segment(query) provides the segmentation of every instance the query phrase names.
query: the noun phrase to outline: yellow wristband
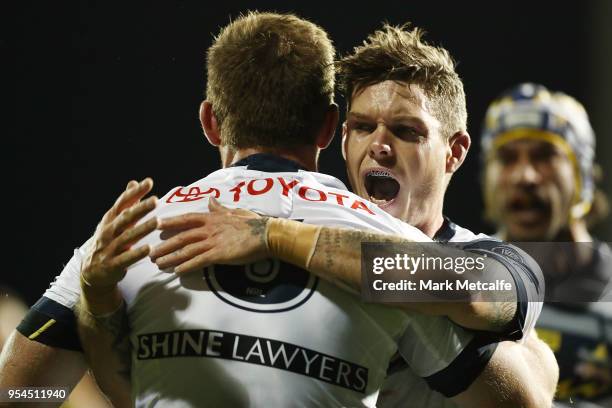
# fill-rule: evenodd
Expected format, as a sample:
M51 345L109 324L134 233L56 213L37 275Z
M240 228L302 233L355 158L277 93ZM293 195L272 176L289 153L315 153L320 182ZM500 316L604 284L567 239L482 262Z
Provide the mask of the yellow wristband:
M274 218L270 218L266 225L266 244L271 255L284 261L301 267L307 269L314 253L320 232L322 227L317 225L305 224L300 222L284 219Z

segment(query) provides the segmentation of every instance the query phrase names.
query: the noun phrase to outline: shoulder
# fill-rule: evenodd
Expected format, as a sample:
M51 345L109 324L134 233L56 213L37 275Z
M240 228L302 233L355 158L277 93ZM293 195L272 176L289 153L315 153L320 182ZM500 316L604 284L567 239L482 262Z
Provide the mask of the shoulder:
M446 218L444 225L436 235L442 241L446 240L450 243L467 243L481 241L487 241L502 242L497 238L493 237L483 233L476 233L464 227L458 225L447 219Z

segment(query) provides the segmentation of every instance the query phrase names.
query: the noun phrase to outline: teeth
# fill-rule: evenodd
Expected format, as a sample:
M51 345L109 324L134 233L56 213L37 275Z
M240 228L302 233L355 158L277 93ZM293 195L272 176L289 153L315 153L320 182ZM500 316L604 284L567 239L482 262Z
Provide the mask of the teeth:
M377 205L380 205L388 203L388 200L382 199L378 199L372 196L370 196L370 201Z
M392 177L391 173L387 171L381 170L375 170L367 173L367 176L386 177Z

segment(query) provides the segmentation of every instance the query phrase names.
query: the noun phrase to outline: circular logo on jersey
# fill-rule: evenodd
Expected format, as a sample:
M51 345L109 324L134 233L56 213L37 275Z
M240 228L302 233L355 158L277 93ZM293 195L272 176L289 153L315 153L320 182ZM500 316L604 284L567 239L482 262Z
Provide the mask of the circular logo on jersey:
M209 287L216 296L225 302L241 309L258 312L282 312L298 307L309 299L316 289L318 278L304 270L293 265L282 262L276 259L266 259L255 263L243 265L213 265L204 270L204 276Z
M500 254L506 257L511 259L516 262L523 264L525 264L525 262L523 258L517 250L511 246L507 245L501 245L493 248L492 251Z

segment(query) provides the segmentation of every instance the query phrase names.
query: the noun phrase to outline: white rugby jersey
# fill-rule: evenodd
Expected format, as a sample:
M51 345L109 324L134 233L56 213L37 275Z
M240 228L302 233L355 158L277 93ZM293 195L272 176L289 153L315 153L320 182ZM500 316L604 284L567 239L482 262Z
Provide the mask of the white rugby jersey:
M399 349L409 364L429 376L444 371L475 337L444 318L409 314L381 306L362 303L358 296L338 288L296 267L272 259L243 267L217 265L181 278L167 270L160 270L147 258L132 266L119 286L127 304L133 349L132 382L136 407L251 406L255 407L332 406L374 406L390 361ZM268 155L252 155L232 167L220 170L186 187L175 188L161 199L154 215L163 218L191 212L207 212L208 197L216 197L224 206L247 208L263 214L317 224L370 230L410 237L419 241L430 241L424 234L392 217L374 205L349 192L339 180L330 176L301 170L291 161ZM38 311L50 317L56 309L71 309L79 298L79 272L83 251L81 247L75 254L38 305ZM158 231L138 243L155 245L161 242Z
M475 380L494 353L500 338L486 333L479 333L460 346L461 350L443 370L436 370L423 359L416 365L413 361L408 368L406 361L396 359L390 364L388 376L381 390L378 404L379 408L453 408L458 406L447 397L454 396L463 391ZM519 340L533 330L542 309L542 302L544 298L544 280L539 266L522 250L485 234L476 234L445 219L444 224L434 237L435 241L448 244L463 250L487 255L504 264L510 272L518 290L518 304L514 324L504 336L510 340ZM463 384L453 378L464 378Z

